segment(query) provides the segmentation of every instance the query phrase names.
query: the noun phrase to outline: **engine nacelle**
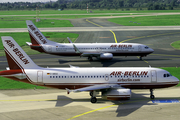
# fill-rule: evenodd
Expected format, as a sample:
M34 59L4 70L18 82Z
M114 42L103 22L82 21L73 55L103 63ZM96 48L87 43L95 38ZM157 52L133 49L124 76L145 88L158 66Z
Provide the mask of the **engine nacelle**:
M103 99L114 100L118 101L119 100L129 100L131 97L131 90L130 89L126 89L118 88L120 89L116 88L117 89L114 88L112 89L111 89L107 91L103 91L102 93L102 97Z
M111 53L104 53L100 54L100 59L106 59L111 60L113 58L113 54Z

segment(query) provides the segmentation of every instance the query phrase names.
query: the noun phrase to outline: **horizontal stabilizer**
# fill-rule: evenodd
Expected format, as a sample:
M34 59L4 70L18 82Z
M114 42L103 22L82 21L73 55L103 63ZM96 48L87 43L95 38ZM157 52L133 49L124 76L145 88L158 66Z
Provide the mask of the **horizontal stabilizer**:
M69 64L70 68L79 68L79 66L73 66Z
M25 43L29 46L33 45L31 44L33 43L27 42Z

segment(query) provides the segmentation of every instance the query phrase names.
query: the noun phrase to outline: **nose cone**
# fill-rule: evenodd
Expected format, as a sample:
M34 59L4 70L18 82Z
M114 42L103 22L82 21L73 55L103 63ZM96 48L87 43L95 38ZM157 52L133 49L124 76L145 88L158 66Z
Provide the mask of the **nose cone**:
M176 85L179 84L179 79L173 76L172 80L171 81L172 83Z
M155 51L151 48L149 48L150 53L153 53Z
M179 79L173 76L173 80L174 82L178 82L179 84Z

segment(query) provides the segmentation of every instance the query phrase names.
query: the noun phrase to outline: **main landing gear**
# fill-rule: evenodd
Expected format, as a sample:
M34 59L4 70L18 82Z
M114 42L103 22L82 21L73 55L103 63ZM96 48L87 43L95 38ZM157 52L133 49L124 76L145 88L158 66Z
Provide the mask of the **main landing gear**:
M155 99L155 96L153 94L153 89L150 89L150 97L151 99Z
M90 55L88 58L89 61L93 61L93 59Z
M90 98L91 103L96 103L97 101L96 95L99 94L95 91L90 91L89 95L91 96L91 100Z
M142 60L142 56L140 56L140 60Z

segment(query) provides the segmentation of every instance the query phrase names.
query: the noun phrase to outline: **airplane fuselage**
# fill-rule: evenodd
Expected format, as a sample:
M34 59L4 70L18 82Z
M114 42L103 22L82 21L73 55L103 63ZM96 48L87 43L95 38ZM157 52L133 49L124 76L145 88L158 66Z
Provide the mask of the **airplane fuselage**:
M81 53L111 53L114 55L112 56L145 56L153 52L154 50L150 48L145 45L132 43L74 43L74 45L78 48ZM31 45L31 48L40 51L38 52L43 52L51 54L66 56L70 56L74 55L75 56L79 56L80 54L80 53L76 53L75 48L74 50L73 44L69 44L63 43L65 44L58 43L51 45L41 44L41 46L39 46ZM85 54L84 56L86 56Z
M68 88L69 89L75 89L101 84L119 84L121 87L133 89L150 89L161 88L170 87L178 84L178 79L172 76L166 71L161 69L155 68L147 68L144 67L140 68L50 68L28 69L24 69L23 71L13 70L9 70L9 74L8 76L8 71L4 72L7 75L3 75L3 72L0 72L0 75L9 78L23 82L44 86L57 88L62 89ZM14 71L14 73L11 72Z

